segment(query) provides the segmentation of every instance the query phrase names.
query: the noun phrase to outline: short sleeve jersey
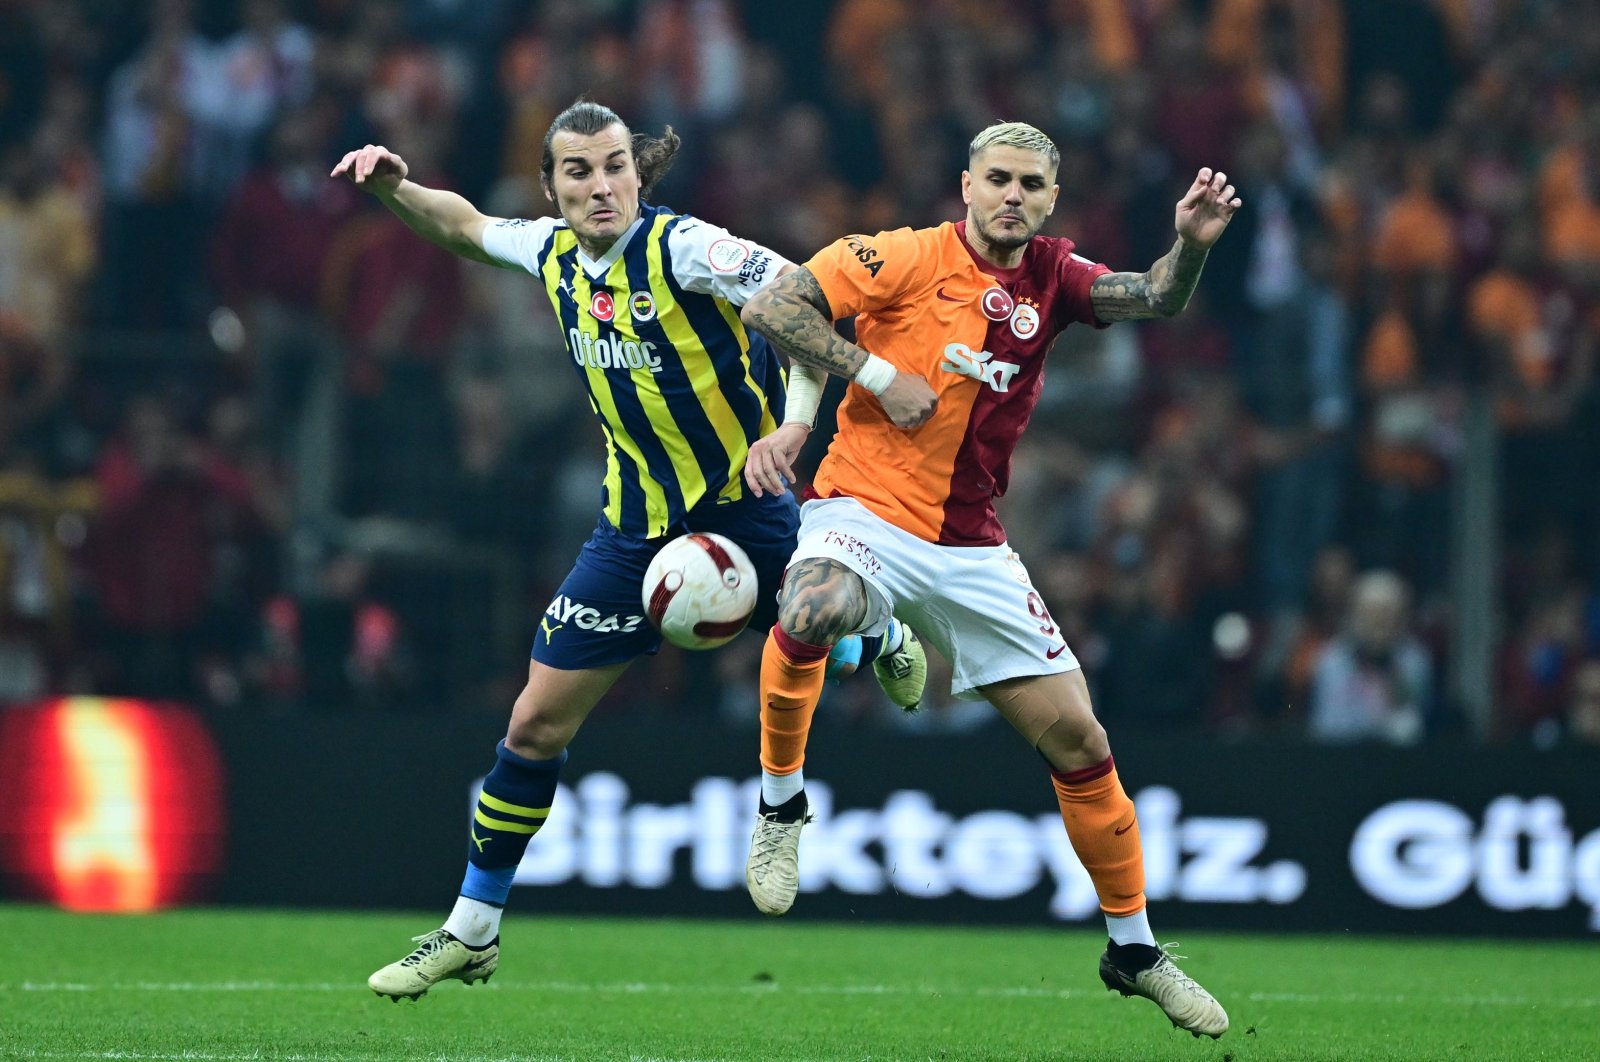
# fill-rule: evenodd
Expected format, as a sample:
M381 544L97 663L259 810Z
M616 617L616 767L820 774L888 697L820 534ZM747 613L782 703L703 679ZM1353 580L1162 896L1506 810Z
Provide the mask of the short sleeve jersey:
M958 546L995 545L1006 540L993 503L1007 488L1013 451L1036 406L1041 389L1044 358L1056 336L1072 322L1096 325L1089 291L1095 278L1111 270L1074 254L1071 240L1035 236L1017 266L1006 271L981 260L966 242L964 221L931 228L849 236L823 249L805 265L819 283L835 318L857 315L857 343L903 371L926 378L940 399L931 420L912 430L896 428L873 395L852 383L838 411L839 428L813 484L821 496L851 496L886 520L929 542Z
M698 505L730 502L745 496L741 474L750 444L773 429L784 413L785 383L781 365L765 338L744 329L738 310L759 289L772 282L787 262L770 250L697 218L642 204L640 218L599 261L587 259L567 223L553 218L497 220L483 231L484 250L498 265L522 269L542 280L561 325L566 345L604 434L608 454L603 503L604 517L624 534L658 538Z

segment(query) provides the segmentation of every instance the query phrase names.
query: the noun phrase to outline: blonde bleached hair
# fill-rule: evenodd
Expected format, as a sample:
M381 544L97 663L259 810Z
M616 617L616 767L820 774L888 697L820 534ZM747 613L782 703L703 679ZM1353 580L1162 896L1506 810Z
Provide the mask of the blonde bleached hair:
M1046 156L1051 170L1056 170L1060 161L1060 151L1049 137L1034 126L1020 122L1000 122L985 128L974 137L969 146L969 160L992 146L1008 146L1039 153Z

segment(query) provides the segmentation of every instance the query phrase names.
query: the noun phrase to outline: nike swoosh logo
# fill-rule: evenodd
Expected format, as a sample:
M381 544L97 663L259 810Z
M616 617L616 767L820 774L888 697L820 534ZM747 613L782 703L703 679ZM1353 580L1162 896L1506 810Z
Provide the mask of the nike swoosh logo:
M942 287L936 290L936 297L944 301L961 302L966 301L956 297L946 295Z
M1125 826L1120 828L1114 829L1114 835L1121 836L1136 825L1137 821L1136 819L1131 821Z
M1062 645L1046 653L1047 659L1053 660L1066 650L1066 646L1064 642Z

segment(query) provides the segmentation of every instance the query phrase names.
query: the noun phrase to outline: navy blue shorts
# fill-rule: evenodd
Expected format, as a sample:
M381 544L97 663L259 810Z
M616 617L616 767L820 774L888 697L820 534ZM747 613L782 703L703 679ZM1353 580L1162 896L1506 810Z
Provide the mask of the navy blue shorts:
M602 518L542 618L532 646L532 659L561 670L579 670L623 662L658 650L663 638L643 614L642 591L645 571L659 549L670 539L694 530L722 534L746 550L758 574L758 602L750 627L764 632L774 624L777 612L776 597L783 571L795 549L799 518L793 491L777 496L747 497L725 505L704 504L662 538L643 539L622 534Z

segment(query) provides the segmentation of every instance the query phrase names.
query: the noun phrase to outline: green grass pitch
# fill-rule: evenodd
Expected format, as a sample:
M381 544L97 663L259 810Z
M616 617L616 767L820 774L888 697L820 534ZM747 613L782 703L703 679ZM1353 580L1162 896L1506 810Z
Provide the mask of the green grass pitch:
M139 917L73 915L34 907L0 906L0 1059L233 1060L515 1060L519 1062L873 1060L1180 1059L1210 1062L1395 1059L1600 1059L1600 948L1590 942L1522 942L1193 933L1183 935L1184 964L1227 1005L1233 1025L1221 1041L1198 1040L1171 1028L1152 1003L1108 994L1094 973L1103 938L1086 930L939 928L746 920L713 922L508 917L499 972L484 986L446 982L417 1003L380 1000L364 986L367 973L407 951L409 936L434 927L438 916L204 910Z

